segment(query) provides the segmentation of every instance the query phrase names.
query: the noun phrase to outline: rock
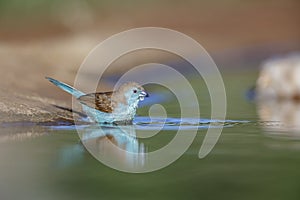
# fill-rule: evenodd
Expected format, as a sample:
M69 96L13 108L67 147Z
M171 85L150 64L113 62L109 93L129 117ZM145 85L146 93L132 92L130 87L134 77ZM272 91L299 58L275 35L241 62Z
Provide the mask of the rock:
M266 60L263 64L256 84L257 98L260 99L286 99L300 101L300 53L294 53L283 57L279 57Z

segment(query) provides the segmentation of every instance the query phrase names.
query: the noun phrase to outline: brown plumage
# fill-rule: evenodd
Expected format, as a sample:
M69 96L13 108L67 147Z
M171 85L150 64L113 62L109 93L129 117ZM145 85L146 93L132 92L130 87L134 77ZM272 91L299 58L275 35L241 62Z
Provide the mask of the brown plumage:
M148 95L144 88L138 84L133 82L123 84L120 88L115 91L109 92L102 92L96 93L86 94L64 83L49 77L46 77L48 80L60 88L76 97L81 104L84 112L89 116L90 120L100 123L115 123L119 124L121 122L126 124L131 123L136 113L138 106L138 102L144 100L145 97L148 97Z
M123 105L127 105L127 103L126 98L124 94L128 91L135 87L136 88L144 91L143 87L138 84L134 82L130 82L122 85L121 85L119 89L115 91L105 92L92 93L81 96L78 98L79 102L83 104L96 109L102 112L108 113L112 113L114 110L118 105L118 103L122 103Z
M79 102L88 106L96 109L100 111L108 113L112 113L114 109L115 105L113 101L112 100L112 96L113 92L104 92L102 93L93 93L85 95L82 96L78 98Z

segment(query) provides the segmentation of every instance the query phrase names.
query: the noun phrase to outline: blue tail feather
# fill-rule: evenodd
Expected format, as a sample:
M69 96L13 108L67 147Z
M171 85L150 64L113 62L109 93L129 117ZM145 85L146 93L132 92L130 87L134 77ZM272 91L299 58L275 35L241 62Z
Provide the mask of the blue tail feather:
M86 94L66 84L54 79L49 77L44 77L47 79L55 85L67 92L74 96L74 97L78 98L83 95L84 95Z

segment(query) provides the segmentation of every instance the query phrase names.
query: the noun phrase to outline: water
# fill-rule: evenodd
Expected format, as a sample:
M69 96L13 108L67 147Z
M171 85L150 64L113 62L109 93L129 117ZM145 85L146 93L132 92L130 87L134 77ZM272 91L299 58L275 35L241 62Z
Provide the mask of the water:
M228 109L226 121L210 120L206 93L199 92L202 119L193 118L180 119L176 113L176 103L167 102L167 109L175 111L168 113L168 119L157 117L150 118L141 116L147 116L147 107L141 108L133 126L122 131L132 133L132 129L140 138L136 140L131 134L123 137L116 133L118 129L107 127L104 132L110 132L109 137L104 137L97 131L93 134L95 127L84 125L79 127L80 130L86 130L86 134L80 136L92 145L99 144L101 153L105 152L106 141L114 137L116 143L120 143L123 148L133 152L148 152L157 150L169 143L174 137L179 124L182 123L185 135L191 134L195 129L199 128L192 144L180 158L167 167L151 173L139 174L124 173L110 168L102 164L91 155L82 144L77 133L74 126L38 126L28 123L6 124L1 126L0 145L0 199L137 199L272 199L300 199L300 173L300 149L299 132L296 125L286 123L278 118L268 118L262 106L246 100L244 96L247 88L253 85L256 75L250 72L238 74L224 74L228 100ZM225 126L217 143L210 153L203 159L199 159L198 154L209 124L217 128L224 122ZM131 158L113 151L106 151L126 164L138 161L143 161L144 158ZM150 138L146 138L150 130L160 131ZM95 143L95 137L103 137ZM128 145L133 148L128 149Z

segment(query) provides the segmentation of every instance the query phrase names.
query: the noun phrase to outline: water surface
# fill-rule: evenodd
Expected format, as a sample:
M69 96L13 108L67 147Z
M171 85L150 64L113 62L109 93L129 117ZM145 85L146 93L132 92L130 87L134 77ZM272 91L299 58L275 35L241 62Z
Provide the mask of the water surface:
M192 130L198 129L195 139L190 147L177 161L165 168L151 173L141 174L133 174L116 171L102 164L89 153L82 144L74 126L38 126L34 124L22 123L1 125L0 146L0 199L135 199L270 199L300 199L300 173L300 145L298 129L292 129L286 128L284 122L261 117L261 105L246 100L245 95L246 90L254 84L255 73L245 72L246 73L224 75L228 102L228 111L226 121L210 120L209 115L209 97L201 85L199 85L199 99L201 110L201 119L195 118L181 119L176 110L177 102L166 102L166 108L170 111L166 119L157 117L151 119L147 117L148 111L146 106L140 109L133 129L140 135L147 135L150 130L161 130L150 138L135 138L123 136L108 128L109 136L93 134L91 126L84 126L80 128L89 130L85 139L92 144L97 144L99 151L113 155L126 164L132 164L133 160L127 159L126 155L108 150L105 146L108 140L115 138L114 142L122 144L124 148L130 151L149 152L159 149L168 143L174 136L180 122L187 134ZM224 122L225 126L217 143L209 155L202 159L198 158L199 150L207 131L208 125L219 126ZM142 161L142 157L137 160Z

